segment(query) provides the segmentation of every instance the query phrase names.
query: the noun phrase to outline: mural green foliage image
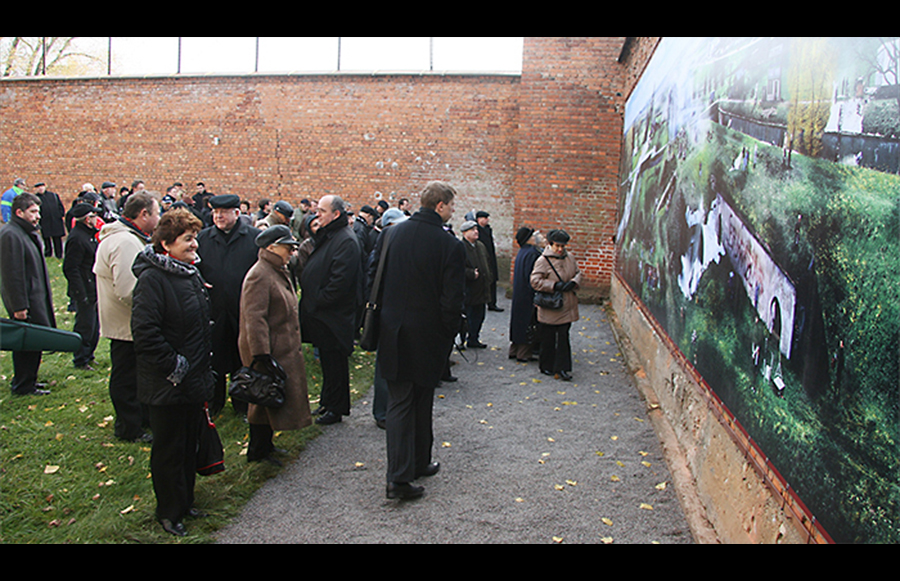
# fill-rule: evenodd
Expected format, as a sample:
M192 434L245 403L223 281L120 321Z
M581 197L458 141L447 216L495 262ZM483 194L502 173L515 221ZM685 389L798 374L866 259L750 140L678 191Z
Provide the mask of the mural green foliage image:
M623 278L681 351L758 444L827 531L837 542L900 543L900 238L900 145L883 111L898 111L898 39L764 38L697 39L663 39L626 106L617 234L618 269Z

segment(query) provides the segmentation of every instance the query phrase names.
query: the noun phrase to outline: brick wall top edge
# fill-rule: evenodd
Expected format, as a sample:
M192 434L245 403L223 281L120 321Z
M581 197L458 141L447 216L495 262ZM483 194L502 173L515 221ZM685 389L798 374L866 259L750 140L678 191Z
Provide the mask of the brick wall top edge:
M284 78L288 77L300 79L317 79L323 77L360 77L364 78L377 77L429 77L440 78L449 77L472 78L493 78L513 81L517 81L522 77L519 72L445 71L291 71L293 72L273 73L188 74L130 75L112 75L71 77L53 76L10 77L0 78L0 83L8 83L23 82L27 83L54 82L117 81L126 81L145 80L152 81L169 80L178 81L182 80L246 79Z

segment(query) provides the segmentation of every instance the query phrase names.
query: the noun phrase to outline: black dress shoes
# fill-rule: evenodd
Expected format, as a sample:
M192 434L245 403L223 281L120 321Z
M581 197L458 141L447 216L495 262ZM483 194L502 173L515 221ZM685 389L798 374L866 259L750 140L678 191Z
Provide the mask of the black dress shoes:
M568 371L561 370L558 375L561 380L567 381L571 381L573 377L572 376Z
M392 482L387 484L386 491L387 498L392 499L396 499L397 498L407 500L421 497L424 493L424 487L412 485L408 483L396 483Z
M548 376L553 376L555 375L554 372L548 370L542 369L541 368L541 373Z
M440 469L440 462L432 462L426 466L422 469L416 472L417 477L425 477L432 476L438 473Z
M51 393L50 390L41 389L37 388L37 387L27 392L12 392L16 395L48 395Z
M160 519L159 521L165 531L173 535L182 537L187 535L186 527L180 522L176 522L174 523L168 519Z
M459 379L458 378L449 374L443 376L440 381L445 382L455 382Z
M324 411L315 421L316 424L323 425L328 425L338 423L342 421L342 417L340 414L336 414L330 411Z
M503 312L505 310L495 305L491 305L487 307L489 311L499 312Z

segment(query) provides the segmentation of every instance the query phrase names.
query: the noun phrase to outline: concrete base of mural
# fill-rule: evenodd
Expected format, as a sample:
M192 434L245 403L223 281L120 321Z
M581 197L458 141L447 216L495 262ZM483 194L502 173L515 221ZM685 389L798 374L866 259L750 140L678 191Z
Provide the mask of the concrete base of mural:
M710 407L703 386L699 385L671 351L665 338L660 336L617 277L613 275L610 293L613 327L616 331L620 349L625 356L639 390L647 403L649 413L666 454L667 461L696 542L701 543L757 543L761 544L806 543L808 535L782 507L781 499L766 485Z

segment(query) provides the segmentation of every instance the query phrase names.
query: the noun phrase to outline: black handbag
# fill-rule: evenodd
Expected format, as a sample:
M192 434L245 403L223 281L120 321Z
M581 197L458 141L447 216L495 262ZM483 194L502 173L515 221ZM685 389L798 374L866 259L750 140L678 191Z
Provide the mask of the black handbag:
M225 470L224 459L224 452L222 444L215 425L210 417L207 404L204 404L204 414L202 415L196 459L196 471L199 475L207 476L219 473Z
M232 375L228 394L233 398L245 402L272 408L280 408L285 402L285 377L260 371L251 367L242 367Z
M556 290L552 292L536 291L535 290L533 302L535 306L547 309L554 310L562 309L564 301L563 295L561 291ZM561 278L549 258L546 260L553 270L560 282L563 282Z
M389 239L387 238L389 230L385 230L384 234L385 238L381 252L379 262L373 282L369 300L365 307L359 341L358 343L361 349L370 352L377 351L380 326L380 306L378 302L378 298L385 259L387 251Z

